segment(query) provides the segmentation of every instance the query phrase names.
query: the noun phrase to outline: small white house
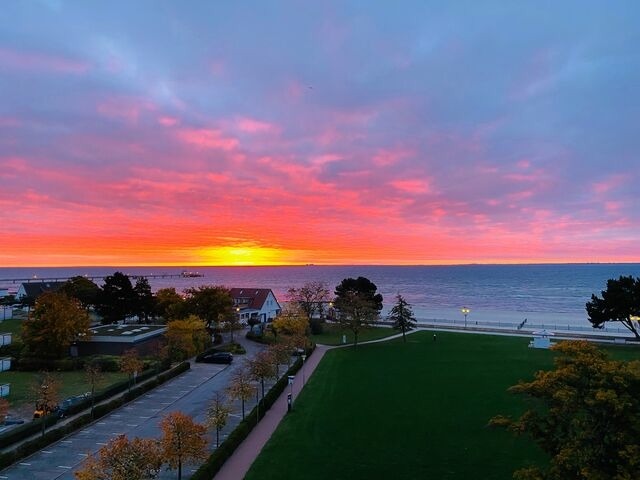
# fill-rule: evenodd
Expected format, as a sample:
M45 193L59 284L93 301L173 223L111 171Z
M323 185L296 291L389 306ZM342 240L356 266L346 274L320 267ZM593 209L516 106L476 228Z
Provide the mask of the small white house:
M281 310L281 307L271 289L247 288L231 288L230 293L237 313L241 322L247 322L251 319L259 320L262 324L275 319Z
M6 305L2 305L1 307L0 305L0 321L11 319L13 316L13 310L11 306Z
M8 332L4 333L0 333L0 346L10 345L12 342L12 333Z
M529 347L534 348L548 349L553 345L550 337L554 335L554 333L549 331L545 330L541 330L532 332L534 336L532 341L529 343Z

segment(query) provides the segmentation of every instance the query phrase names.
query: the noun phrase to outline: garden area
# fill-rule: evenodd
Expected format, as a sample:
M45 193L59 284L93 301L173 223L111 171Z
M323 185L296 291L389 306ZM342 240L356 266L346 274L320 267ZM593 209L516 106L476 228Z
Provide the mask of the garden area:
M247 479L282 479L367 478L510 479L517 468L545 462L545 455L531 440L516 437L503 429L487 427L489 420L498 414L519 415L526 407L523 399L507 392L507 388L522 380L531 380L536 370L552 368L554 352L527 348L529 338L523 338L438 332L437 342L429 332L419 332L407 337L406 344L400 339L328 352L294 404L293 412L286 416L249 471ZM615 348L615 357L622 359L639 358L637 349Z

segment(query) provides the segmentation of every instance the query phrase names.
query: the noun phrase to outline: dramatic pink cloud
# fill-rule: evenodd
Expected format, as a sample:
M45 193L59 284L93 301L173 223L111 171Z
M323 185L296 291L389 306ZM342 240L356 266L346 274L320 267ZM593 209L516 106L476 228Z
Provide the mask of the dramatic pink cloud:
M468 4L464 11L447 4L434 16L433 6L422 1L401 9L373 3L365 8L320 2L299 9L276 6L265 16L262 8L196 1L190 8L129 9L124 17L117 1L85 7L62 1L54 18L19 1L4 5L0 46L0 194L3 230L1 261L6 265L45 264L186 264L234 262L265 263L498 263L564 261L638 261L640 229L637 110L633 95L640 78L634 13L599 15L561 5L552 11Z
M228 151L236 149L240 142L234 138L224 136L221 131L214 129L194 129L186 128L178 131L177 134L178 138L184 142L203 149L218 149Z

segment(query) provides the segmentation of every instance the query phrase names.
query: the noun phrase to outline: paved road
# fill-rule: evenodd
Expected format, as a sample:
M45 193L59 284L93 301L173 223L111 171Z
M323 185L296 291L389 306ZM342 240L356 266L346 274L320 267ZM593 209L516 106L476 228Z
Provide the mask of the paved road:
M192 416L197 421L204 421L207 407L216 392L222 392L226 387L233 372L242 366L243 356L236 356L233 365L196 364L192 361L192 368L183 374L77 432L12 466L0 472L0 480L74 480L73 471L79 467L88 454L94 453L115 436L123 434L130 438L138 436L148 438L160 436L158 425L163 416L172 411L180 411ZM239 402L235 402L234 411L223 433L223 437L234 428L241 419ZM247 350L247 357L254 355L262 346L239 339ZM163 470L158 478L163 479L177 479L177 473ZM183 469L183 478L189 478L196 466L187 464ZM214 434L210 434L211 450L215 445ZM247 413L254 405L250 401L247 405Z

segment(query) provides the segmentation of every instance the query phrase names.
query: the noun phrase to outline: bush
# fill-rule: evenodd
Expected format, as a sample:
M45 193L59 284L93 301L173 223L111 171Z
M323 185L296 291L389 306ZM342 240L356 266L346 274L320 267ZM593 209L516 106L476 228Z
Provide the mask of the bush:
M268 337L263 334L254 333L253 331L249 330L246 335L245 337L250 340L254 341L258 343L269 345L273 343L274 343L275 340L273 336Z
M224 345L220 345L220 346L214 349L214 351L225 352L229 352L233 354L237 354L239 355L246 354L246 350L240 344L236 342L232 342Z
M104 355L94 355L86 359L86 362L96 365L104 372L120 372L120 356Z
M324 327L324 323L325 322L320 319L314 318L310 321L309 327L310 325L310 330L312 335L318 335L323 333Z
M11 344L2 346L0 348L0 357L11 357L16 360L16 363L20 359L24 346L21 341L16 341L14 336Z

